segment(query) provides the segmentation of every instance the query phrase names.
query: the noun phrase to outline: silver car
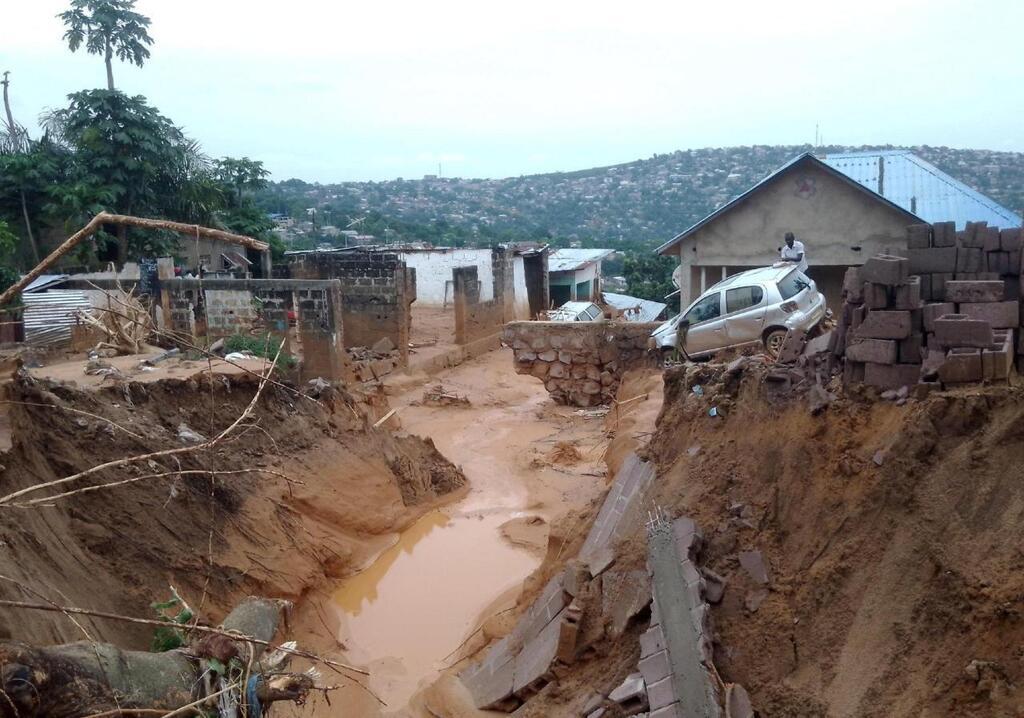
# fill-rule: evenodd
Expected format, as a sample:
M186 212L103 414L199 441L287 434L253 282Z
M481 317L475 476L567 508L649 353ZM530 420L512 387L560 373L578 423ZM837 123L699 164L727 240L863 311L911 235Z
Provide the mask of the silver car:
M826 314L826 302L813 281L789 263L742 272L729 277L708 289L681 314L666 322L652 333L652 347L666 352L677 348L677 336L682 328L685 339L681 347L690 358L706 357L719 350L761 342L771 355L777 355L789 329L812 329Z

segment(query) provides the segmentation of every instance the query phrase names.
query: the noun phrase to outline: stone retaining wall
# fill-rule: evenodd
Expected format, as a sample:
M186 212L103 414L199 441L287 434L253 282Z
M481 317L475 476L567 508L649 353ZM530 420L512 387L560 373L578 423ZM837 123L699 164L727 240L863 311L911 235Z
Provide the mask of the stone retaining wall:
M504 341L514 349L514 368L518 374L529 374L542 380L555 402L585 407L611 402L625 370L657 360L647 351L648 339L659 323L591 322L519 322L509 323L504 330Z

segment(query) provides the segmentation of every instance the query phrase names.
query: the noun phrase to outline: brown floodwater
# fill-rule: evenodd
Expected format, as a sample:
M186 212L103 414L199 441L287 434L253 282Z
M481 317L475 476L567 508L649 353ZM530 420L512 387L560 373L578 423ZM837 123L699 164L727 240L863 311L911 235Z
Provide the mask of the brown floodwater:
M429 512L399 536L398 542L379 556L369 567L345 582L333 596L341 613L342 637L351 659L368 667L372 676L370 685L391 706L403 706L425 679L431 679L446 666L445 661L477 626L479 615L486 605L520 583L540 562L531 554L510 544L500 534L500 525L516 515L505 511L483 514L449 516L441 510Z

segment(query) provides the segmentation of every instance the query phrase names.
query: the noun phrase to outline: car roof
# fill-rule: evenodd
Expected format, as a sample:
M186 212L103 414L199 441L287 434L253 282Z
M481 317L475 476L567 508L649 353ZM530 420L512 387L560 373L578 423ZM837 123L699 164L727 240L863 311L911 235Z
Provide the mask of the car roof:
M778 267L770 266L749 270L730 276L709 288L719 290L739 286L780 281L796 268L792 263Z

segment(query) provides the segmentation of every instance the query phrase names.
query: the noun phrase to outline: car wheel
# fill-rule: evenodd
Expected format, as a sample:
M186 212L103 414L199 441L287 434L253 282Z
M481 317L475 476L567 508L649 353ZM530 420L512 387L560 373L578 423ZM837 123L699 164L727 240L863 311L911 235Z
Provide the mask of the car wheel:
M774 329L765 334L763 341L767 353L773 358L778 357L786 338L788 332L784 329Z

